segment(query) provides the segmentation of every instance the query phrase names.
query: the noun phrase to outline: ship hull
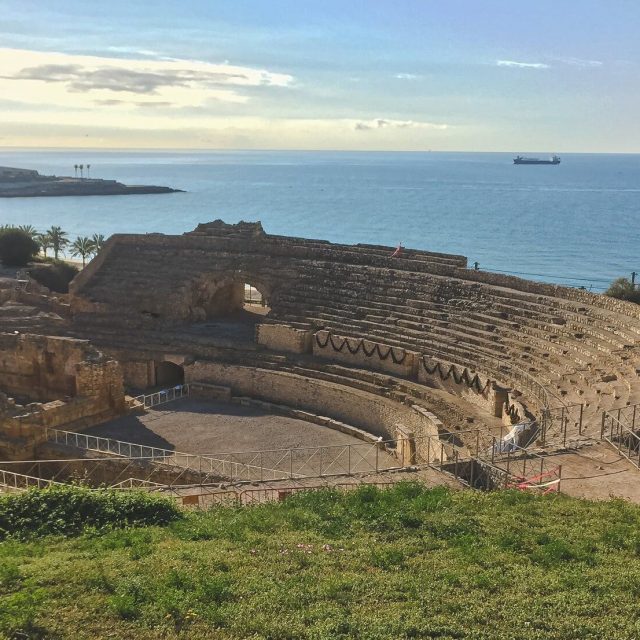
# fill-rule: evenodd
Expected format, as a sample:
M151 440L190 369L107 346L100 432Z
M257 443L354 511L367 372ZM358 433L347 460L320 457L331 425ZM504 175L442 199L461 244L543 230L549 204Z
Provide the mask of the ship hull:
M535 160L513 159L513 163L517 165L556 165L560 164L560 160Z

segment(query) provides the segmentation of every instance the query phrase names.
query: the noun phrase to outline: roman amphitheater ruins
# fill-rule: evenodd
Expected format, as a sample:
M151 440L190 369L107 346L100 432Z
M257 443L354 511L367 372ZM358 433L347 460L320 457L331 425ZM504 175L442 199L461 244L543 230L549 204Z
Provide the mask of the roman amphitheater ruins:
M0 299L0 480L5 489L82 478L96 485L137 486L177 492L186 502L246 483L257 489L359 481L388 482L407 477L476 488L513 487L596 497L619 495L640 501L637 478L640 456L636 404L640 402L640 313L635 305L585 291L469 269L463 256L370 245L348 245L266 234L260 223L226 224L218 220L181 235L116 235L73 281L68 296L55 296L27 279L3 281Z

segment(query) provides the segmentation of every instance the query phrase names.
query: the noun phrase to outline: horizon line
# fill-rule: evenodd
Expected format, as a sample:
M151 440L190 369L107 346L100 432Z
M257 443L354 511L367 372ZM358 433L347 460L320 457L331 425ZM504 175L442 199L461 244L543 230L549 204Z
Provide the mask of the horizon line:
M413 150L391 149L314 149L292 148L224 148L154 147L65 147L5 146L0 145L0 152L6 151L35 152L51 151L60 152L70 151L89 152L145 152L172 153L179 152L183 153L260 152L266 152L329 153L382 153L423 154L432 153L437 154L460 153L495 154L509 154L534 153L544 155L560 154L581 155L639 155L640 151L558 151L552 152L544 150L441 150L435 149Z

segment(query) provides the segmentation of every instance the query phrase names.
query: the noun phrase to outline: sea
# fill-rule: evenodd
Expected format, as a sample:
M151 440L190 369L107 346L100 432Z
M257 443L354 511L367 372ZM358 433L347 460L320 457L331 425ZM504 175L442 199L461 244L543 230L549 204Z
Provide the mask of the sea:
M513 166L513 153L253 151L176 151L0 150L0 165L34 169L44 174L74 175L74 164L90 165L90 177L112 179L128 184L162 185L182 189L184 193L145 195L0 199L0 224L32 225L40 231L57 224L72 237L98 234L159 232L176 235L193 229L198 223L221 219L227 222L261 221L266 232L347 243L374 243L465 255L482 270L510 273L537 280L582 287L601 293L613 279L640 271L640 155L590 154L563 154L560 166Z

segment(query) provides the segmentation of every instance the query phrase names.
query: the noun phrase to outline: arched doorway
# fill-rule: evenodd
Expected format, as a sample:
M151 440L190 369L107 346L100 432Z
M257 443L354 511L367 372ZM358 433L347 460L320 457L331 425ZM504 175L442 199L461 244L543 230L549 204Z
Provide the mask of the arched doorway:
M243 287L244 289L243 309L245 312L259 316L266 316L270 311L269 301L266 296L261 290L250 283L244 283Z
M256 322L270 312L269 299L270 295L267 287L247 274L239 272L221 276L201 277L192 283L189 305L189 319L193 322L198 323L214 321L251 322Z
M156 364L156 385L163 387L170 387L184 383L184 368L181 366L169 361L164 361Z

